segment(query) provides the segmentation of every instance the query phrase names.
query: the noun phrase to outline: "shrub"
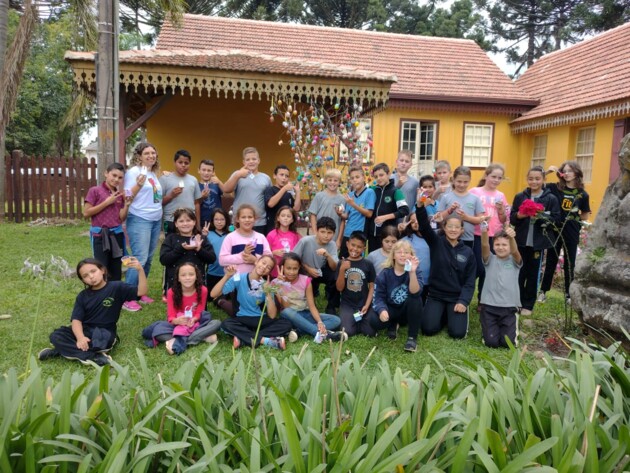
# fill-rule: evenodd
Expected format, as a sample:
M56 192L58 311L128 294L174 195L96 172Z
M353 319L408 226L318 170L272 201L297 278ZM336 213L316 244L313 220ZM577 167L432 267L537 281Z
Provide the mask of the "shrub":
M33 359L30 373L22 380L12 370L0 380L0 471L78 471L85 472L170 471L205 472L294 471L298 472L487 471L621 471L628 462L630 445L630 373L627 355L616 345L604 351L578 342L566 359L543 358L534 369L523 362L523 352L514 349L510 365L506 369L488 359L487 366L466 366L434 372L427 366L417 380L383 362L375 372L367 374L356 356L340 364L340 352L316 365L309 349L281 361L242 351L256 359L249 365L239 351L231 360L213 360L210 347L197 362L187 361L168 383L147 368L142 352L138 350L138 366L99 369L91 380L78 373L65 372L58 383L41 379L38 365Z

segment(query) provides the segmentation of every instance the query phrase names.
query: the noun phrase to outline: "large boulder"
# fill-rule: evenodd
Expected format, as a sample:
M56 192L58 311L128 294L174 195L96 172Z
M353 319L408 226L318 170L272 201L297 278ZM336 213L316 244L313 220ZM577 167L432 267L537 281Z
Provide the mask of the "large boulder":
M623 138L619 155L621 173L617 180L607 188L601 207L589 233L585 250L577 258L574 280L570 288L571 302L573 307L578 313L583 323L595 334L600 334L604 331L616 339L628 344L628 340L623 333L622 328L630 333L630 133Z

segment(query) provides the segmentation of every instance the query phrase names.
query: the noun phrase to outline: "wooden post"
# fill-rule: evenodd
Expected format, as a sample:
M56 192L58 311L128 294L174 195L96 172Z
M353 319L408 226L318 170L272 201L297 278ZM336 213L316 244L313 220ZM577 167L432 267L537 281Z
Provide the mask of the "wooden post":
M97 180L102 180L107 166L117 161L118 127L117 123L118 113L116 108L118 104L119 83L117 59L118 45L117 24L118 0L98 0L98 52L96 56L97 97L98 133L98 165Z

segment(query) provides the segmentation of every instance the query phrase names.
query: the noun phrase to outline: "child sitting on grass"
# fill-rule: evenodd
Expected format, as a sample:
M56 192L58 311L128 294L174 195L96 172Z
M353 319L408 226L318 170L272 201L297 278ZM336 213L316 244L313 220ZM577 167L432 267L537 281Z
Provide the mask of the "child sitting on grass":
M486 278L480 300L480 317L483 339L486 346L494 348L508 346L505 339L507 336L513 345L517 345L518 323L517 311L520 304L520 295L518 287L519 272L522 265L522 259L515 240L515 230L507 226L503 232L495 233L493 243L494 255L490 250L488 224L481 225L481 255L483 264L486 269Z
M85 289L77 296L71 316L71 325L58 328L49 336L54 348L46 348L39 353L39 360L45 360L60 356L87 364L91 362L103 367L111 362L111 357L106 354L113 346L117 339L117 323L124 302L138 299L147 293L147 282L143 268L136 258L128 257L124 264L138 271L138 287L118 281L107 282L107 270L102 263L91 257L78 262L76 271L79 278L85 285Z
M409 324L408 337L404 347L404 351L413 352L417 351L417 338L420 328L423 311L421 296L422 286L422 274L419 268L419 262L409 241L400 240L395 244L388 258L384 269L376 279L373 308L368 317L368 321L371 327L375 332L382 329L387 328L387 335L390 340L396 340L399 325Z
M279 287L277 294L277 301L279 305L281 317L290 321L298 334L306 334L316 337L315 342L320 343L326 339L337 341L342 338L342 333L333 331L340 326L340 320L336 315L320 314L316 306L310 277L300 274L301 260L297 254L289 252L282 257L278 277L272 282ZM318 332L320 336L316 338Z
M285 336L293 329L290 321L276 317L278 313L274 295L270 292L265 293L263 278L267 278L276 263L271 255L263 255L254 265L250 273L237 273L235 266L229 266L225 268L225 275L214 287L211 292L211 297L216 298L222 294L226 295L236 291L236 295L231 299L236 302L234 308L235 316L222 321L221 329L227 334L233 336L233 345L235 349L245 346L255 347L261 345L282 350L286 348Z

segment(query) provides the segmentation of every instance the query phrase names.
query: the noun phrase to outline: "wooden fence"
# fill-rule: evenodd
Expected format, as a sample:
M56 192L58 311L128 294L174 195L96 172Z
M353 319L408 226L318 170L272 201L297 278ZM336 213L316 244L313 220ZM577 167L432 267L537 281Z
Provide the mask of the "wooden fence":
M5 181L6 221L13 221L17 223L35 220L39 218L66 218L73 219L82 218L83 200L89 188L96 185L97 167L94 159L53 157L26 157L19 151L15 151L5 158Z

